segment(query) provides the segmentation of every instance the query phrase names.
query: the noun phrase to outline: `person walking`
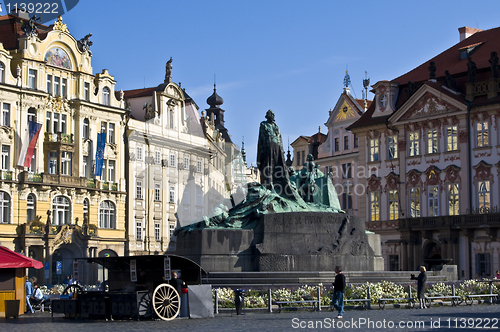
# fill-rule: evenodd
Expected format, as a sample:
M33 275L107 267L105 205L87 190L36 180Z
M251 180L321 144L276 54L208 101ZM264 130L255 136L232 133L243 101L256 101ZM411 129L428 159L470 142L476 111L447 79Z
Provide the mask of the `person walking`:
M181 280L178 276L177 272L172 272L172 277L169 282L170 285L177 291L179 298L179 309L180 309L181 303L181 288L185 286L185 282ZM180 310L177 316L175 318L180 317Z
M426 270L425 266L420 266L420 273L418 277L416 277L412 273L411 278L413 280L417 280L417 294L419 301L420 305L419 309L423 309L427 308L425 304L425 292L427 276L426 275Z
M33 286L29 279L27 277L26 282L26 297L27 313L34 313L30 301L30 299L33 294Z
M336 266L335 269L336 276L334 281L332 284L334 288L333 291L332 304L338 312L337 319L342 319L344 312L344 296L346 284L345 279L345 275L343 275L341 266Z

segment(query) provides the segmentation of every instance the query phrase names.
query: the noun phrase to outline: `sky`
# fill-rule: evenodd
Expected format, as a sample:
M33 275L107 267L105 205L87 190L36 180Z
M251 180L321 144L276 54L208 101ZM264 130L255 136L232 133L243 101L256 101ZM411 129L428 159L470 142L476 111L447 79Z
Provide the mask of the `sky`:
M468 1L361 1L313 0L309 1L283 0L223 0L219 1L203 0L144 0L140 1L118 0L80 0L76 6L63 16L63 21L77 40L92 32L92 66L95 74L107 69L117 82L116 89L126 90L157 86L164 81L166 62L172 57L172 80L181 85L197 104L201 111L208 108L206 100L213 92L214 80L219 94L224 100L225 121L233 142L239 145L244 140L248 163L255 163L259 123L265 120L265 112L270 109L274 111L276 122L280 128L285 148L301 135L312 135L318 132L318 126L324 134L329 110L334 107L343 90L344 77L347 69L352 83L352 95L362 99L363 81L366 72L371 85L382 80L391 80L405 73L459 42L458 27L468 26L485 30L499 26L498 1L480 1L473 5Z

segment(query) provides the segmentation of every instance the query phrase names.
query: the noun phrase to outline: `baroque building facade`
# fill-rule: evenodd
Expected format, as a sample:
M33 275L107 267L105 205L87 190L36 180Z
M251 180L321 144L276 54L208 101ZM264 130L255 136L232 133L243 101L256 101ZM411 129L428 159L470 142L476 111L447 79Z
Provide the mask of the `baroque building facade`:
M481 30L464 27L459 29L460 42L411 71L391 81L381 81L372 86L376 102L349 128L359 139L359 163L368 165L369 171L366 181L366 194L359 196L360 215L366 219L366 228L381 235L383 252L387 270L412 270L423 264L433 269L446 264L457 265L460 279L490 277L500 268L500 245L498 241L500 188L500 136L499 132L500 110L498 59L500 28Z
M126 116L123 99L113 91L116 83L106 69L96 75L92 73L89 35L79 39L72 36L60 16L53 26L38 25L33 19L10 14L0 17L0 100L3 120L0 125L0 141L2 148L2 162L0 174L0 203L2 210L0 224L0 244L12 250L26 254L45 263L45 269L34 271L38 279L50 283L56 283L66 275L73 273L73 258L124 254L125 232L125 175L123 171L124 155L123 135ZM95 176L94 170L97 134L101 132L107 132L107 139L102 147L101 156L106 167L102 176ZM96 277L96 271L82 265L78 271L91 279Z

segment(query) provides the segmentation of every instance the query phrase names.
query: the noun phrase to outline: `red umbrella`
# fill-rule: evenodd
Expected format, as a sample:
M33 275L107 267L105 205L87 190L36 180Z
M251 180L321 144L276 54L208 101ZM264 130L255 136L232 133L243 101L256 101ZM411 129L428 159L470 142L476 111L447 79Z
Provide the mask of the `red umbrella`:
M32 268L38 269L43 268L43 263L34 259L25 256L17 253L6 248L0 245L0 268L29 268L34 267Z

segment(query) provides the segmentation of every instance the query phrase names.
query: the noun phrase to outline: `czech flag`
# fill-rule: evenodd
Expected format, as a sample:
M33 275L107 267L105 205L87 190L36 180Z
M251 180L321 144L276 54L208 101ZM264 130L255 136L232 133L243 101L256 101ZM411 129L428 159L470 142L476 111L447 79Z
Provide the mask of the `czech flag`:
M25 134L24 141L19 157L18 166L24 167L28 167L30 166L36 144L41 130L42 124L33 121L29 121L28 125L28 129Z

